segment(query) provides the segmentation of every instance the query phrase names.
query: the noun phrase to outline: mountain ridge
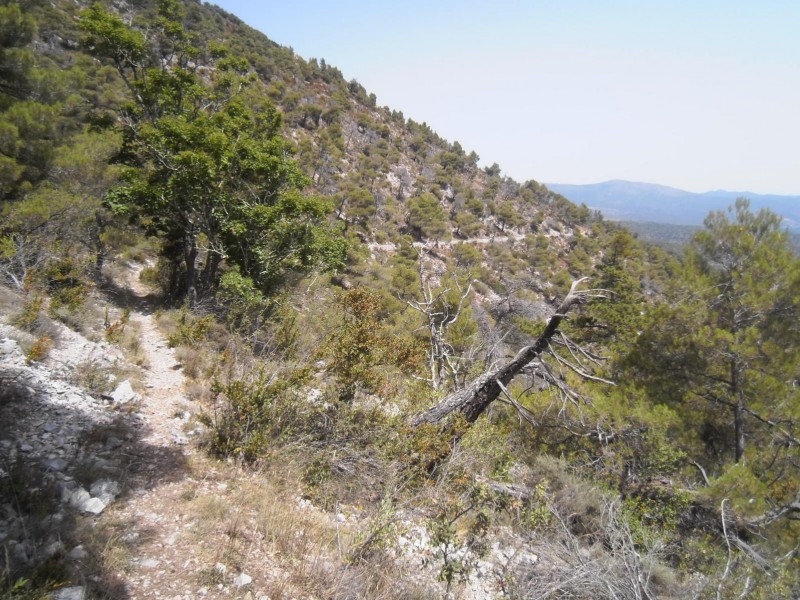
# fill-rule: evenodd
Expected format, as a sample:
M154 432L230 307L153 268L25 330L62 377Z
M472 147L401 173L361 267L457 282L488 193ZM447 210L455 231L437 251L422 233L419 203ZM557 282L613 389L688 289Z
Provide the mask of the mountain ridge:
M708 213L715 210L725 210L736 198L744 197L749 199L754 210L767 208L782 216L787 229L800 232L800 195L761 194L749 191L729 191L720 189L703 192L692 192L664 185L617 179L591 184L576 184L546 183L547 188L577 203L585 203L590 209L598 210L611 220L700 226Z

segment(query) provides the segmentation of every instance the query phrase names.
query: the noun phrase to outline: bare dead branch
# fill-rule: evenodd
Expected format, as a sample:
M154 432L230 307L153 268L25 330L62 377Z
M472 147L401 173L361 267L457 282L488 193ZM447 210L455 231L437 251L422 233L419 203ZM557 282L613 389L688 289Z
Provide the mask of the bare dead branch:
M454 413L460 413L468 423L473 423L502 392L501 385L506 386L534 360L549 348L551 340L558 330L560 324L574 305L585 302L591 298L600 296L601 290L579 290L578 287L588 278L582 278L573 282L569 292L549 319L543 332L534 343L521 349L513 359L500 368L490 372L485 372L465 388L450 395L437 405L413 418L411 422L416 426L426 423L434 424L442 423Z

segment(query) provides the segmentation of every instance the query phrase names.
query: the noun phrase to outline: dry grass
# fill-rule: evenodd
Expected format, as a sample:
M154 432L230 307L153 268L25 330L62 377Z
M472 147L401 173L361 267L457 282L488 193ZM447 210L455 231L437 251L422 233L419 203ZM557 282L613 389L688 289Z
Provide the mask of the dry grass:
M119 369L115 369L95 359L87 359L78 365L73 374L72 383L83 388L91 394L96 396L109 393L114 389L115 382L119 374Z
M141 346L141 326L135 322L129 322L121 333L119 345L129 362L146 370L150 366L145 352Z
M287 454L281 464L273 464L258 472L196 456L192 470L207 474L202 480L187 482L177 499L183 504L174 511L185 515L192 525L188 530L191 547L202 550L202 565L194 575L196 585L212 586L230 582L234 575L244 571L253 577L253 596L265 594L273 600L296 598L367 599L374 600L402 598L423 600L442 597L413 580L413 573L403 573L391 556L379 550L358 561L352 561L354 550L369 534L375 522L368 518L340 522L335 514L320 510L301 498L297 485L304 465ZM349 515L358 511L340 506Z
M179 346L176 350L175 356L177 361L181 364L184 375L192 380L207 379L208 374L213 374L214 368L214 358L202 349L188 346Z
M103 336L103 320L105 309L97 298L90 295L81 306L73 309L63 306L51 311L51 316L58 320L69 328L79 333L86 338L92 341L100 341Z

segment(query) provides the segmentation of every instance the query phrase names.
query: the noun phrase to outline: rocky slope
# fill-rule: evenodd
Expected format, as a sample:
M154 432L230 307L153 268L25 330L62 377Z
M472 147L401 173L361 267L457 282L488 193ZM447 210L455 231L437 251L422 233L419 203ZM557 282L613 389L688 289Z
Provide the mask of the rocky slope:
M135 392L129 380L114 381L109 394L91 393L82 386L96 378L115 380L114 370L136 372L122 351L112 343L91 341L60 324L53 323L55 346L42 361L27 360L17 340L27 343L29 335L9 325L0 325L0 379L3 385L0 406L0 445L3 449L2 477L3 509L0 525L0 543L8 551L5 569L11 573L65 557L73 575L85 573L87 564L95 562L85 530L98 527L112 503L118 511L162 480L182 477L189 450L187 436L195 432L183 427L190 413L183 409L189 402L182 393L183 377L172 350L157 329L152 314L132 310L129 327L136 328L143 358L137 385L143 393Z

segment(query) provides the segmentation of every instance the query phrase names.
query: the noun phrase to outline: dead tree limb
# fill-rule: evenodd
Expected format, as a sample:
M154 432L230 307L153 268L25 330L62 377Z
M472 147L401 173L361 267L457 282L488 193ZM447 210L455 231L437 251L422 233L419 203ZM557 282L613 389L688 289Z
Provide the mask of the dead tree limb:
M603 290L577 290L578 286L589 278L582 278L573 282L569 292L548 321L544 331L534 343L521 349L511 361L497 369L484 373L463 389L453 393L437 405L413 418L412 425L433 424L443 425L451 416L460 415L469 423L473 423L502 392L502 391L526 366L549 348L551 340L569 311L574 305L582 303L593 297L605 297Z

